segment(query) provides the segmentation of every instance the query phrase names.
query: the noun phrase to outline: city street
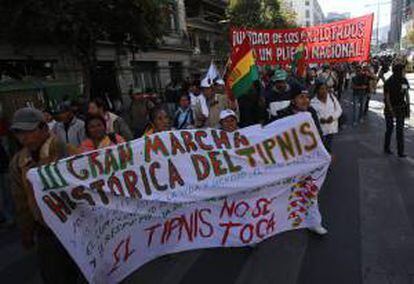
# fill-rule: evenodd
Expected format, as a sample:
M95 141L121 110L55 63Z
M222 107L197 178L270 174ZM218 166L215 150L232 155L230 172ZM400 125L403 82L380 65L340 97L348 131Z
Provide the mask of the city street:
M130 283L189 283L341 283L414 283L414 186L414 112L406 126L406 147L409 158L401 160L393 156L386 156L382 152L384 125L382 114L382 92L380 88L377 95L371 100L369 117L363 124L355 128L347 126L334 141L334 160L330 174L320 195L320 205L324 221L329 233L326 237L318 237L306 231L296 231L284 233L266 241L255 247L232 249L211 249L191 251L169 256L165 256L147 264L125 282ZM24 252L20 246L18 232L2 230L0 234L0 277L2 284L13 283L41 283L40 277L36 264L36 258L33 252ZM350 91L343 100L348 125L352 119ZM414 91L411 91L411 109L414 110ZM414 87L414 74L409 74L410 85Z

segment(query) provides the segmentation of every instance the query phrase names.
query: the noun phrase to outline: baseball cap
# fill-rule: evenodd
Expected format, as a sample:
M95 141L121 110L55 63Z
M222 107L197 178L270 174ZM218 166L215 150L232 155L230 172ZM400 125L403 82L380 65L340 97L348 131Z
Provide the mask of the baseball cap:
M36 129L41 122L44 122L44 118L43 114L40 110L33 108L26 107L20 109L16 111L13 117L12 123L10 127L12 131L31 131Z
M274 76L273 75L271 79L273 82L280 81L285 81L287 78L287 72L283 70L279 70L281 69L277 70L276 69Z
M218 85L224 86L225 84L224 80L220 78L214 81L214 83Z
M303 94L309 96L309 91L305 89L298 88L298 89L292 92L292 99L296 98L298 96Z
M229 109L225 109L220 112L220 121L227 118L231 116L234 116L237 120L237 116L236 114L233 110Z

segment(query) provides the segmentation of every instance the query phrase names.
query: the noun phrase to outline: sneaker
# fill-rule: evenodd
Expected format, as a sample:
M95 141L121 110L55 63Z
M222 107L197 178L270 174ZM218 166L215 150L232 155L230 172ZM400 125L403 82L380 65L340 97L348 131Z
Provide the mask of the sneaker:
M407 158L407 155L405 154L398 154L398 157L401 158Z
M385 154L392 155L393 153L391 150L387 149L385 149L384 152Z
M326 235L328 233L327 229L326 229L321 225L317 225L319 226L311 227L309 229L310 231L317 234L323 236L321 235Z

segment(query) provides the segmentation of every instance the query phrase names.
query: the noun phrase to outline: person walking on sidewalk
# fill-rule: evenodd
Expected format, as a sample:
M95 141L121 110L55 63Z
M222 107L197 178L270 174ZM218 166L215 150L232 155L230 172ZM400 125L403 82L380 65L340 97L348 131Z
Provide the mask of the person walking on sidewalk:
M353 126L355 126L359 123L363 121L363 112L365 105L368 91L369 87L369 80L367 76L363 72L361 66L356 66L356 76L352 79L353 99Z
M404 151L404 121L407 116L408 118L410 113L409 90L409 83L403 74L405 66L401 63L395 63L392 68L393 75L384 83L384 99L385 107L384 111L386 124L384 151L387 154L392 154L390 147L392 134L394 129L394 121L396 121L396 133L398 156L401 158L407 157Z
M315 92L317 96L311 100L311 105L317 113L323 134L322 139L324 146L330 154L332 151L332 141L335 134L338 133L338 123L339 119L342 114L342 109L340 104L337 99L329 89L325 83L321 82L316 84Z

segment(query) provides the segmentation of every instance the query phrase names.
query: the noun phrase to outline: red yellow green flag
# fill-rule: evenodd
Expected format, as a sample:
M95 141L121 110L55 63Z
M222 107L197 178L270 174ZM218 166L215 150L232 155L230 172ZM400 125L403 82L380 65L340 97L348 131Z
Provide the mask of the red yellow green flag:
M231 99L238 98L247 94L251 89L253 85L253 82L259 79L259 74L258 69L255 63L254 51L251 47L248 38L246 37L242 44L233 51L230 60L229 68L228 68L226 76L226 85L228 94Z
M302 44L297 47L293 60L292 65L293 72L299 77L302 77L306 75L305 51L305 46Z

